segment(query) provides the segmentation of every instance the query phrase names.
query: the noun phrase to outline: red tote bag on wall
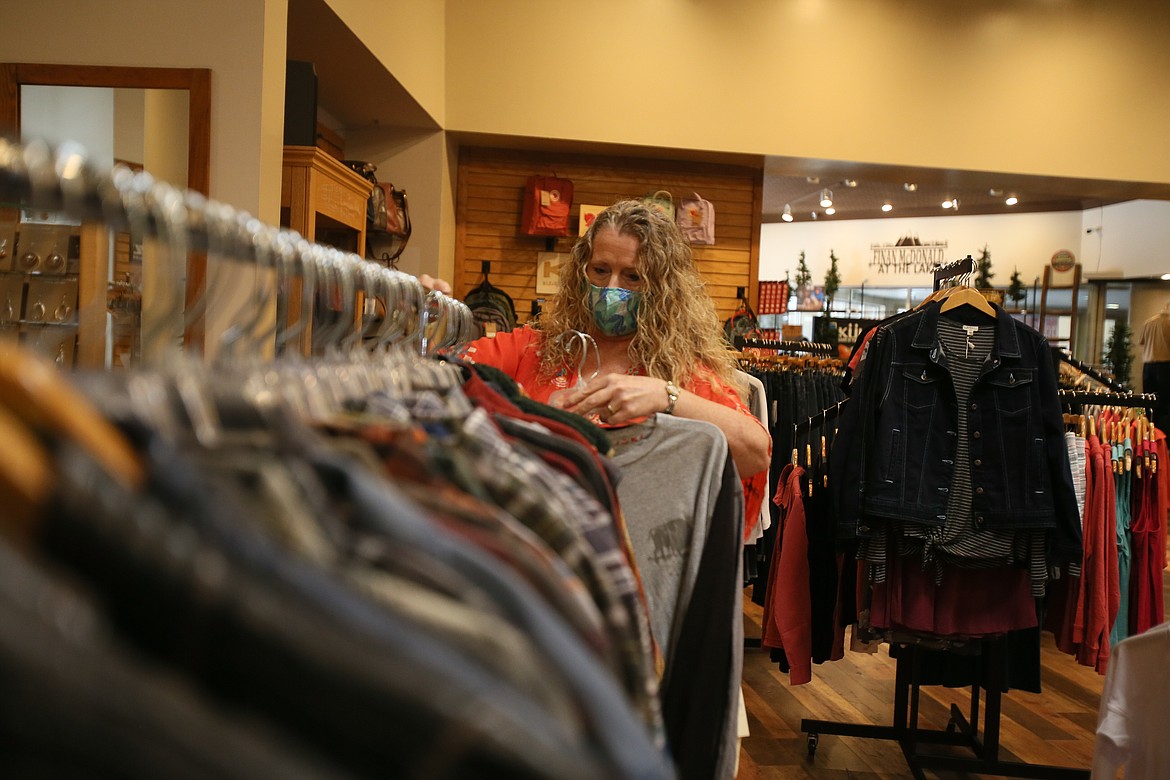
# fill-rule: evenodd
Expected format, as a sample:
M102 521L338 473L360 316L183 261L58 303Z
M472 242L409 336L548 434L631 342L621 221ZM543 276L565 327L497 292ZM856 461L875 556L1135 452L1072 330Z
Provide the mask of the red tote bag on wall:
M521 232L527 235L563 237L570 236L570 213L573 195L573 185L570 180L549 176L532 176L527 179L524 192Z

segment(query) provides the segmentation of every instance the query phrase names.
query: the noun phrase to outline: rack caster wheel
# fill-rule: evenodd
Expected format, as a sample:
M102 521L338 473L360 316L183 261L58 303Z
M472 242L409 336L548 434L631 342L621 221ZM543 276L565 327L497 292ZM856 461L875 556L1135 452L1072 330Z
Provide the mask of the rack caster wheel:
M815 733L810 733L807 738L807 748L808 756L812 759L815 755L819 740L819 735Z

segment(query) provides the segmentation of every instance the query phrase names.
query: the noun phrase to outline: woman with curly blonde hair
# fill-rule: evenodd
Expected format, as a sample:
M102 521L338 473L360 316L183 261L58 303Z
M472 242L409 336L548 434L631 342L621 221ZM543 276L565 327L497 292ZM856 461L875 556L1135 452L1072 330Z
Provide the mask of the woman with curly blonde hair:
M740 476L747 479L769 468L770 436L748 411L735 388L734 363L722 338L721 324L694 264L690 247L673 221L640 200L623 200L602 211L572 249L569 260L561 267L559 288L537 325L475 341L463 351L467 359L496 366L517 380L531 398L591 417L608 426L621 425L659 412L713 423L723 431Z

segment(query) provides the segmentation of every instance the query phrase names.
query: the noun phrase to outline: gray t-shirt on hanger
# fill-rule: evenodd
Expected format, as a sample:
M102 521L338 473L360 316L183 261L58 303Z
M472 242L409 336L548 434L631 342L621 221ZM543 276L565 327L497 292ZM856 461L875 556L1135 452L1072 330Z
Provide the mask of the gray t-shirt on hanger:
M647 599L651 629L668 665L691 594L719 490L727 454L727 443L721 431L710 423L658 414L643 423L610 432L615 454L613 458L623 474L616 488Z

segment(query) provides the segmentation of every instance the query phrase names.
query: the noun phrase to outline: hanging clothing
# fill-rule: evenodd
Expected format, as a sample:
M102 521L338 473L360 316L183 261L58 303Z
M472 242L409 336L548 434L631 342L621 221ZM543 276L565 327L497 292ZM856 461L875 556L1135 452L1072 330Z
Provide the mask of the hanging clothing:
M1165 672L1166 659L1170 654L1170 626L1160 625L1144 633L1124 640L1115 649L1115 657L1106 676L1101 698L1092 768L1092 780L1112 780L1123 767L1127 778L1158 778L1170 776L1170 740L1165 739L1165 723L1163 715L1170 695L1170 679Z
M516 380L530 398L546 404L555 392L576 386L579 379L577 366L565 365L550 380L540 374L540 342L544 335L540 331L530 327L522 327L508 333L473 341L458 351L459 357L473 363L481 363L497 368ZM700 367L694 376L677 379L680 387L703 398L731 408L756 419L737 392L708 370ZM742 479L742 490L745 501L745 528L753 527L767 490L768 476L766 470Z

